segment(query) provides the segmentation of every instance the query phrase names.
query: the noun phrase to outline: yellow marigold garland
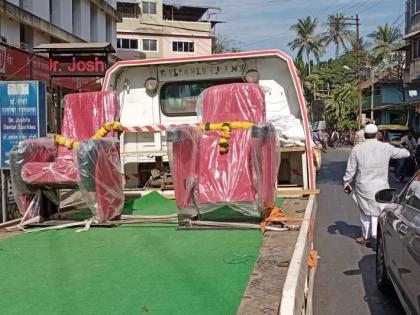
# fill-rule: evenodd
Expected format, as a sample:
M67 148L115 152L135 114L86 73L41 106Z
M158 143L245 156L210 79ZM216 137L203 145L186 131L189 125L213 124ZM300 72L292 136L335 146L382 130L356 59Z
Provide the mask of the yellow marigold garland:
M221 131L219 143L219 152L223 154L229 152L229 144L228 140L230 139L231 135L231 131L235 129L249 129L255 124L251 122L226 122L222 123L208 123L198 126L199 131Z
M115 121L111 123L106 123L90 138L93 139L99 139L104 137L105 136L112 130L122 131L122 127L120 122L116 121ZM62 145L70 149L74 149L78 147L80 143L79 141L71 139L69 139L60 135L55 135L54 139L57 144Z

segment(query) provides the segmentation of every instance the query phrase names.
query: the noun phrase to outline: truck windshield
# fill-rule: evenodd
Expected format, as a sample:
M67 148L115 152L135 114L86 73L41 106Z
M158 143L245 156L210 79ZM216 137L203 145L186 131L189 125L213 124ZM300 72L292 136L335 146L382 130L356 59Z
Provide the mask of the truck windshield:
M388 140L391 141L400 141L402 137L406 135L408 132L409 131L401 130L402 131L396 130L392 130L394 131L388 131Z
M160 92L160 104L162 113L167 116L191 116L196 115L196 105L197 99L201 92L212 86L229 83L234 83L231 81L222 80L224 81L180 82L171 82L163 85Z

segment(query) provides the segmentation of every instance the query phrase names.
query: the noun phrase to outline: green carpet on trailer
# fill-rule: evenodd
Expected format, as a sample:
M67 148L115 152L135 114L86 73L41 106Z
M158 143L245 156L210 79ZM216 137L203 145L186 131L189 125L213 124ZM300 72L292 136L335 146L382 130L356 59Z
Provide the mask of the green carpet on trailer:
M114 228L94 228L84 233L77 233L72 229L22 234L0 241L0 278L1 314L8 314L235 314L251 273L263 239L259 231L241 230L199 230L177 231L174 224L157 224L153 225L125 226ZM125 213L147 214L156 213L162 214L174 212L167 201L153 194L152 196L126 203Z

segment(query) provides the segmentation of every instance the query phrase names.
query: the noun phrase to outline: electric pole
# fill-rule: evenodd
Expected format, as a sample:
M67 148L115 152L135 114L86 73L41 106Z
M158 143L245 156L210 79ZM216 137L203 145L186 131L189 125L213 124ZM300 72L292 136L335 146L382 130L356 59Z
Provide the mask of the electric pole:
M356 71L357 79L358 101L359 104L358 117L359 128L362 124L362 117L363 107L362 109L363 103L362 99L361 78L361 65L360 61L361 53L360 32L360 19L358 14L356 14L356 17L350 17L344 18L345 20L354 21L354 23L347 23L347 25L352 25L356 26L356 40L355 44L356 54L356 64L357 69Z

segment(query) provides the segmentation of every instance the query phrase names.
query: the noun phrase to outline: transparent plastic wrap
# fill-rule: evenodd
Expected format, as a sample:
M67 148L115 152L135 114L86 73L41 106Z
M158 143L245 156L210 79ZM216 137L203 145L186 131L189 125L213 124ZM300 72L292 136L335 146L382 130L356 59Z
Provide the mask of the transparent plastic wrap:
M197 213L196 208L196 202L194 201L194 197L197 180L197 163L199 138L200 134L195 128L189 126L181 126L167 130L168 152L169 161L173 179L176 198L177 207L182 210L184 214L193 215Z
M76 151L77 161L80 177L79 187L82 194L94 216L98 222L103 222L114 218L121 214L124 204L124 196L122 182L122 177L120 171L119 143L118 139L112 138L107 139L87 140L82 142Z
M89 139L106 123L111 123L119 119L120 109L118 97L117 93L113 92L88 92L86 93L76 93L66 95L64 99L64 109L61 135L70 140L77 140L79 141ZM65 146L59 146L58 151L58 157L73 160L73 151ZM115 137L116 133L112 131L105 137Z
M58 145L51 139L35 139L23 141L11 151L10 156L13 188L21 215L32 212L31 217L40 213L42 196L47 197L56 196L56 190L64 188L75 188L80 187L84 192L89 191L95 195L83 193L95 218L100 222L112 219L122 212L124 196L122 190L122 181L119 169L119 161L118 140L111 137L115 135L114 129L101 128L106 125L112 125L119 117L119 102L115 92L90 92L65 95L64 103L64 113L61 139L65 140L63 144ZM85 140L98 135L98 129L103 138L92 140ZM88 174L91 183L87 183L86 174ZM57 204L56 198L52 198L52 202ZM78 147L78 150L72 150L73 147ZM83 152L83 157L78 153ZM40 195L40 191L46 192Z
M246 216L259 217L264 217L267 210L275 205L277 176L280 159L277 135L274 126L269 123L265 122L265 111L264 94L261 88L255 84L230 84L216 86L205 90L199 98L197 109L202 125L197 129L181 126L168 131L169 157L174 180L175 193L180 215L193 216L214 211L226 206Z
M12 187L15 199L20 213L26 219L30 219L39 215L40 211L40 190L36 185L32 185L25 180L22 170L30 163L48 163L54 160L57 152L57 148L52 139L46 138L42 138L38 139L30 139L22 141L10 151L10 158Z

